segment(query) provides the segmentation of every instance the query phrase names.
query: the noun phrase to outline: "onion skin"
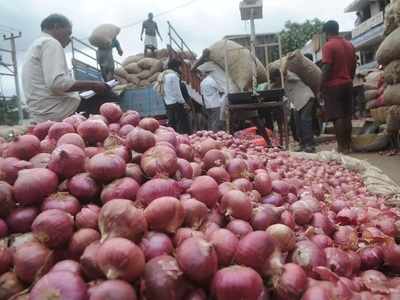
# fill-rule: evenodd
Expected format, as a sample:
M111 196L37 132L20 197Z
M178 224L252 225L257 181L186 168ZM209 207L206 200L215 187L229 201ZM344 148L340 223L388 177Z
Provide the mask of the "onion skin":
M163 197L157 199L150 203L144 211L144 215L150 229L157 231L169 233L175 233L176 231L183 223L185 215L183 206L178 199L171 197Z
M321 213L316 213L313 215L312 224L313 227L321 229L326 235L330 236L334 235L333 234L336 230L335 225L330 221L328 217L327 217Z
M64 122L55 122L49 129L48 134L48 138L51 140L59 141L57 140L62 137L64 134L71 133L75 133L75 129L74 128L71 124Z
M91 177L96 180L102 182L110 182L117 179L124 177L126 168L126 164L124 160L120 157L114 154L103 153L96 155L90 159L87 168L87 170Z
M37 242L33 242L22 245L18 248L14 256L15 270L16 274L20 280L26 283L32 283L37 278L38 278L47 272L52 267L53 261L53 253L43 245Z
M100 187L92 177L87 173L83 173L75 176L71 178L68 182L68 188L71 194L76 197L80 200L84 201L88 201L96 198L100 193Z
M70 214L74 217L81 209L81 207L79 201L73 196L67 193L56 193L47 197L43 203L41 207L42 212L43 211L51 209L58 209Z
M227 229L232 232L240 239L241 239L248 234L254 231L253 230L252 226L249 223L242 220L233 220L227 225L226 229Z
M10 299L15 295L21 292L25 289L24 285L21 283L14 272L7 272L0 276L0 299Z
M31 169L21 170L18 175L17 179L14 185L14 196L16 201L21 204L25 206L39 204L44 200L44 198L53 193L56 192L58 185L58 179L56 174L50 170L39 168Z
M337 275L346 277L350 277L350 276L352 272L352 267L350 259L346 252L338 248L326 248L324 250L327 260L327 267L337 274Z
M188 227L190 227L196 230L199 229L206 220L208 216L209 211L206 205L203 203L197 200L193 199L188 199L190 200L185 200L182 204L184 211L184 215L185 215L183 224Z
M156 119L152 118L144 118L139 122L138 126L143 129L153 132L155 132L160 126L159 122Z
M33 129L32 134L36 136L39 140L43 140L48 134L48 132L50 128L55 122L53 121L45 121L47 122L42 122L36 125Z
M83 122L78 126L77 131L82 138L84 139L87 144L92 145L96 145L97 143L101 143L105 141L109 134L109 130L106 124L103 122L99 120L90 120L90 119Z
M218 266L218 260L216 252L213 246L209 243L204 240L196 238L189 238L184 241L177 249L176 257L178 264L180 268L185 274L188 278L195 282L200 284L209 282L217 270Z
M87 228L89 228L97 230L98 228L98 218L100 213L100 209L97 205L89 204L81 209L81 210L75 217L75 224L78 229Z
M115 199L105 204L101 209L99 216L99 226L102 238L102 242L107 239L120 237L139 242L147 231L147 222L143 210L136 208L131 200Z
M143 184L139 189L137 193L136 200L144 206L146 207L153 201L158 198L165 197L173 197L177 198L181 195L181 191L177 182L171 179L167 179L155 178L157 179L152 179Z
M84 281L78 276L70 272L64 272L60 271L58 272L51 272L43 277L35 284L30 293L29 300L49 300L53 299L54 294L57 294L59 300L84 300L88 299L87 291L87 287Z
M222 197L221 202L221 209L225 214L227 216L237 219L248 221L252 218L252 205L250 200L246 194L240 191L235 191L235 190L227 193Z
M228 266L232 263L239 241L239 240L233 233L228 230L224 229L220 229L211 234L210 238L208 239L210 243L214 246L218 258L218 262L220 266Z
M101 246L100 241L96 241L92 243L84 250L84 251L79 261L86 279L87 278L90 280L95 280L101 278L105 277L104 276L98 265L96 260L98 251L100 247Z
M39 213L39 210L35 207L24 207L26 208L20 207L22 208L17 208L11 212L11 214L7 217L6 221L8 228L11 233L26 233L31 231L31 228L32 224L36 218Z
M144 254L147 261L159 256L172 254L174 249L173 244L170 238L166 234L155 232L148 232L143 238L141 242L140 246Z
M283 252L288 252L293 251L296 245L296 238L295 234L288 226L281 224L276 224L267 228L266 232L273 240L276 246Z
M108 102L110 103L105 103L100 106L99 111L101 115L105 117L108 121L110 123L118 123L120 120L123 114L123 113L119 105L115 104L116 103Z
M57 142L57 147L58 147L65 144L71 144L76 146L82 149L83 151L85 148L85 143L81 136L75 133L68 133L60 137L60 138Z
M13 141L9 143L6 149L5 157L14 157L19 159L28 161L29 160L40 152L41 149L40 144L40 140L36 136L28 134L29 135L24 135L15 137Z
M77 261L71 260L63 260L54 265L50 272L65 271L67 271L75 274L81 277L82 271L80 264Z
M125 177L127 178L118 179L110 183L109 185L105 186L101 194L101 199L104 204L114 199L125 199L135 201L136 199L136 195L139 189L139 184L133 179Z
M349 226L340 226L334 235L334 240L336 244L340 246L343 250L354 250L354 251L358 250L358 234L353 227Z
M201 202L205 204L209 208L213 208L216 204L220 197L218 186L217 182L212 178L208 176L201 176L195 178L192 185L188 191L192 196L192 197Z
M105 241L99 248L96 259L97 264L107 278L112 280L117 279L121 279L129 282L133 282L140 277L144 270L145 262L145 258L141 249L132 242L126 239L120 238L115 238Z
M79 259L83 253L86 247L90 245L93 242L100 240L100 233L97 231L93 229L80 229L74 233L70 241L69 242L68 249L68 253L71 258L75 259Z
M292 256L292 262L297 264L303 268L309 275L313 275L313 268L316 267L321 266L325 267L327 262L326 261L326 256L323 250L321 249L315 244L309 241L301 241L297 243L296 248Z
M40 142L41 152L46 153L52 153L57 146L57 142L54 140L46 138Z
M149 149L155 146L156 144L156 138L154 134L152 132L136 127L127 135L127 146L129 149L139 153L144 153Z
M149 177L166 177L174 175L178 169L177 157L175 151L168 147L164 146L155 146L146 151L143 155L140 163L141 167L145 174Z
M126 282L119 280L107 280L95 286L90 288L89 291L90 300L105 300L103 299L112 300L121 300L119 299L128 300L137 300L136 292L132 286Z
M307 288L307 276L303 269L297 265L292 263L284 265L283 270L281 275L277 276L273 279L273 283L278 295L284 299L296 299L300 297Z
M176 233L174 237L173 242L175 247L179 247L186 239L191 238L193 237L198 238L205 240L206 238L205 234L204 233L200 231L196 231L190 228L179 228Z
M264 288L262 278L253 269L240 266L232 266L220 270L215 274L212 285L212 289L215 299L218 300L244 299L249 300L259 300Z
M74 224L72 216L63 211L55 209L50 209L52 210L47 210L38 215L32 225L32 231L37 239L44 243L47 246L51 248L58 248L63 246L69 241L73 234L73 230Z
M16 204L14 200L13 194L13 190L12 186L5 182L0 181L0 217L4 218L8 216L15 208Z

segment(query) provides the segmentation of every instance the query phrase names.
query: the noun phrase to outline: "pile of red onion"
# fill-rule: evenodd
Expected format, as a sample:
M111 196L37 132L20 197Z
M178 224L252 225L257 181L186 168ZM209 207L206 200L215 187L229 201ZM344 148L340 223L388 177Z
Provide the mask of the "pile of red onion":
M111 299L142 300L268 300L329 300L400 299L400 215L398 210L387 206L383 198L368 191L360 175L335 162L314 161L296 158L276 148L266 148L239 134L234 137L224 132L200 131L191 136L180 135L152 118L143 118L135 111L123 112L117 104L105 103L98 113L87 119L80 115L74 115L61 122L46 122L35 126L31 131L8 142L0 140L0 272L0 299L61 300Z

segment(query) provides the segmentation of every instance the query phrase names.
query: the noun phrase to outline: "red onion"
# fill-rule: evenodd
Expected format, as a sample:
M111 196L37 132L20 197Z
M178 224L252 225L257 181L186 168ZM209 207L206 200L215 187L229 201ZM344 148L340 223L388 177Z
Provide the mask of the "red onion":
M305 194L307 195L302 195L301 198L302 202L304 202L310 211L311 210L313 214L314 213L321 211L321 208L320 201L313 197L314 196L309 195Z
M205 154L202 161L203 161L204 167L204 168L206 171L214 167L218 167L226 165L225 164L225 156L222 151L214 149L212 149Z
M179 180L184 178L188 179L192 179L193 175L193 169L190 163L187 161L183 159L178 158L177 161L178 166L178 170L175 177Z
M307 287L307 276L303 269L299 266L290 262L289 264L284 265L281 275L275 277L273 281L274 282L274 286L276 290L278 295L283 299L294 299L298 298L303 294Z
M100 240L100 235L97 230L92 229L88 229L84 228L86 229L81 229L74 233L70 241L69 240L68 252L70 257L75 259L79 259L82 255L86 247L90 245L91 243L95 241Z
M193 178L194 178L198 177L202 175L202 169L201 164L193 162L191 164L193 171Z
M244 178L239 178L237 179L236 179L232 182L237 189L243 192L249 192L253 190L253 186L251 182L248 179Z
M278 222L280 218L280 210L270 205L265 204L258 207L254 209L251 218L251 223L252 227L256 230L264 230L268 228L270 226L274 224L279 223Z
M172 146L174 150L177 144L177 140L175 132L170 132L172 131L162 129L158 129L157 131L156 129L155 135L157 144L161 143L162 142L166 142L172 145Z
M208 240L209 240L212 234L216 231L222 228L217 224L212 222L208 222L204 224L203 225L200 229L203 234L204 232L205 239Z
M139 122L138 126L143 129L153 132L154 132L158 129L160 125L158 121L156 119L152 118L144 118Z
M89 291L90 300L105 300L103 299L112 300L118 300L122 299L127 300L137 300L136 292L132 286L126 282L121 280L108 280L103 282L102 282L95 286L90 288Z
M74 216L81 210L81 207L79 202L78 199L71 195L67 193L56 193L47 197L43 203L41 207L42 212L43 211L51 209L58 209L66 212Z
M343 208L336 216L336 221L341 225L356 225L357 223L357 215L356 211L350 208Z
M269 195L262 198L262 202L265 204L267 204L277 206L282 206L284 203L283 197L279 194L274 192L274 193L269 194Z
M108 121L105 117L99 114L93 114L92 116L91 114L87 120L94 121L100 121L107 125L108 125L109 122Z
M221 204L221 208L225 215L228 216L246 221L250 220L252 216L252 205L250 200L246 194L240 191L230 191L222 197Z
M212 291L216 300L248 299L249 300L258 300L263 292L263 280L253 269L241 266L231 266L220 270L215 274L212 285Z
M327 260L327 267L338 275L346 277L350 277L350 276L352 272L352 267L349 256L348 257L347 253L342 250L338 248L325 248L324 250Z
M81 209L81 211L76 215L75 220L75 224L78 229L85 228L98 229L98 217L100 212L100 208L98 206L91 204L89 204Z
M211 234L209 241L214 247L216 251L218 259L219 266L228 266L232 263L239 241L237 237L233 233L228 230L224 229L220 229Z
M317 245L322 249L323 249L334 246L333 245L333 241L331 238L324 234L319 234L321 235L316 235L311 238L311 241L315 243Z
M353 227L349 226L339 226L337 231L336 231L334 235L334 242L344 250L358 250L358 235L356 231Z
M87 168L88 173L96 180L103 182L110 182L116 179L121 178L125 175L126 164L124 160L120 157L114 154L104 153L96 155L90 159Z
M207 207L212 208L215 206L220 197L218 186L217 182L212 178L208 176L202 176L195 178L192 185L188 191L195 199L207 205Z
M175 233L177 229L181 226L184 220L185 215L183 206L178 199L171 197L162 197L155 200L148 205L144 212L144 215L150 229L157 231L169 233Z
M288 252L293 251L296 245L296 237L294 232L288 226L281 224L276 224L267 228L266 232L273 240L276 246L283 252Z
M76 129L78 128L79 124L86 120L86 117L79 113L75 113L75 114L63 120L64 123L68 123L70 124Z
M397 273L400 269L400 246L398 245L394 242L392 242L382 247L384 258L385 265L389 267L390 269L391 270Z
M348 203L347 205L346 201L342 200L336 200L334 201L333 201L331 205L331 209L336 213L338 213L342 210L346 208L348 208Z
M125 199L135 201L137 192L139 190L139 186L137 182L133 179L125 177L127 178L118 179L109 184L110 185L105 186L101 194L101 199L103 203L109 202L114 199Z
M30 161L32 164L33 168L47 168L48 164L50 160L51 156L49 153L39 153L30 159Z
M0 239L1 239L7 236L8 234L8 226L6 222L4 220L0 219Z
M57 143L57 147L66 144L71 144L76 146L82 149L85 149L85 143L81 136L75 133L68 133L60 137L60 138Z
M87 157L90 158L91 158L96 155L102 153L104 149L97 147L87 147L84 149Z
M52 266L53 262L53 255L51 251L41 244L37 242L32 242L23 245L18 248L14 256L14 260L15 270L16 274L20 280L28 284L33 283L35 279L39 278L43 275L47 273Z
M87 291L87 287L84 281L78 276L70 272L62 271L56 272L51 272L43 277L35 284L30 293L29 300L49 300L53 299L56 294L59 300L84 300L88 299Z
M147 261L159 256L172 254L173 250L174 250L172 242L170 238L166 234L155 232L148 232L143 238L141 242L140 246L144 254Z
M200 284L203 283L207 283L212 277L217 270L218 266L218 260L217 255L213 246L209 243L204 240L197 238L189 238L184 241L177 249L176 258L179 266L186 276L193 281Z
M295 219L296 224L300 225L304 225L309 224L312 218L313 217L312 212L304 201L298 201L294 203L290 206L291 213L292 212Z
M91 145L95 145L98 143L102 143L107 138L109 134L109 130L106 124L103 122L99 120L90 120L90 119L83 122L78 126L77 131L82 138L84 139L87 144Z
M128 136L130 132L131 132L136 128L132 125L128 124L121 126L120 131L119 129L118 135L123 138L127 138L127 136Z
M83 201L91 200L96 198L100 192L100 188L93 178L87 173L84 173L76 175L69 180L68 184L68 188L71 194Z
M294 218L291 212L287 211L284 211L281 216L280 221L283 224L289 227L293 230L294 230L296 226Z
M178 166L176 154L173 150L165 146L156 146L151 148L144 153L141 162L141 167L146 175L150 177L159 176L157 177L166 176L171 176L175 174L178 169Z
M40 142L40 146L41 152L48 153L52 153L56 147L57 145L57 144L56 140L46 138Z
M13 256L11 250L12 249L7 248L7 243L2 241L0 244L0 275L1 275L9 271L13 265Z
M156 142L156 139L153 133L151 132L137 127L132 130L127 136L127 147L131 150L133 150L140 153L144 153L145 152L149 149L155 146Z
M40 140L44 140L47 135L50 128L55 122L53 121L48 121L37 124L33 129L33 135L34 135Z
M58 184L58 179L56 174L50 170L42 168L36 168L32 169L21 170L18 175L17 179L14 185L14 196L17 202L24 205L40 204L44 198L57 190Z
M373 246L375 247L367 247L360 249L359 256L360 254L362 269L366 270L379 268L383 263L384 253L383 255L382 248L378 246Z
M196 231L190 228L179 228L176 233L173 240L174 246L176 247L180 246L183 242L184 241L189 238L196 237L194 238L206 239L206 237L204 233L199 231Z
M171 256L163 255L155 258L149 261L145 266L143 281L145 287L144 291L144 295L147 300L164 300L187 299L185 295L187 292L187 282L175 259Z
M228 163L226 168L232 179L233 180L240 178L244 178L248 177L248 169L247 165L244 160L240 159L233 159Z
M61 247L67 243L73 234L73 227L74 225L72 216L63 211L55 209L51 209L43 212L37 216L32 225L32 231L37 239L44 243L47 246L51 248L56 248Z
M207 175L211 177L219 184L226 182L230 182L231 179L229 174L224 167L214 167L210 169L209 169L207 173Z
M327 235L330 236L332 236L336 229L334 224L330 221L328 217L327 217L321 213L315 213L313 216L312 223L311 223L313 227L320 229Z
M374 293L378 293L387 294L388 292L387 284L388 280L386 276L382 273L378 271L374 270L369 270L362 273L361 278L363 285L369 290Z
M220 147L219 143L213 139L211 138L207 138L207 139L201 142L200 144L196 145L196 149L198 153L199 153L201 158L209 151L213 149L219 149Z
M229 182L223 182L225 183L221 183L218 188L220 195L224 196L227 193L233 190L238 190L236 186L233 183Z
M140 185L144 183L144 175L139 165L130 163L129 162L126 166L126 172L125 176L133 179Z
M14 200L13 197L13 191L12 186L5 182L0 181L0 217L5 217L9 215L14 209L16 205Z
M85 154L83 150L75 145L70 144L66 144L58 147L54 150L49 161L48 168L60 176L68 178L72 177L75 175L84 171L85 158Z
M140 115L138 112L134 111L126 111L121 117L120 122L121 126L128 125L128 124L136 127L139 124L140 120Z
M272 183L272 190L277 193L285 197L289 194L289 190L290 188L288 183L282 180L273 180Z
M357 253L353 251L347 251L347 254L349 257L352 270L352 274L358 274L361 268L361 259L358 253Z
M238 244L235 255L234 259L236 263L252 268L260 272L263 272L267 262L269 258L275 249L275 245L273 239L264 231L255 231L250 233L241 239Z
M8 272L0 276L0 299L12 299L13 296L18 294L22 292L25 288L24 286L19 280L14 272Z
M15 137L13 141L9 143L6 149L6 153L5 157L13 157L17 158L21 160L28 160L30 159L41 151L40 140L36 136L27 134L29 135L24 135Z
M172 197L178 198L181 193L179 186L177 182L171 179L151 179L144 184L140 187L137 193L136 200L142 204L146 207L153 201L158 198L167 196Z
M26 233L31 231L31 227L33 222L37 216L39 212L39 210L35 207L20 207L22 208L18 208L14 209L6 219L6 222L8 226L9 231L12 233Z
M106 241L99 248L96 259L98 265L108 279L121 279L129 282L133 282L140 277L144 270L145 262L145 258L141 249L132 242L123 238L114 238Z
M194 158L194 151L192 147L192 146L185 144L179 144L176 149L177 155L180 158L185 159L190 162L192 162Z
M197 289L189 294L186 298L186 300L207 300L207 297L205 292L201 289Z
M48 134L48 138L51 140L58 141L58 139L62 137L64 134L71 133L75 133L75 129L74 128L71 124L64 122L55 122L49 129Z
M115 104L116 103L108 102L110 103L105 103L101 105L99 110L101 115L105 117L110 123L115 123L119 122L121 117L122 117L123 113L119 105Z
M315 299L322 300L329 300L333 299L332 296L332 291L329 289L323 286L315 286L307 289L302 298L302 300L317 300Z
M227 225L226 229L227 229L233 233L240 239L252 232L253 232L253 228L252 227L249 223L242 220L233 220Z
M102 237L102 241L112 238L120 237L139 242L147 230L147 223L143 212L144 211L135 207L133 202L129 200L116 199L108 202L101 209L99 217L99 226Z
M380 229L383 233L391 237L395 237L397 233L397 230L395 224L395 220L391 218L384 218L376 220L373 223L375 224L376 228Z
M73 273L79 276L80 276L82 271L81 268L80 264L78 262L71 260L63 260L54 265L50 272L65 271Z
M102 272L97 264L96 260L99 248L101 247L100 241L96 241L92 243L84 250L84 251L79 261L86 278L93 280L98 279L104 277L102 273Z
M4 160L0 160L0 180L4 181L12 185L14 184L18 176L18 172L21 170L25 169L29 169L33 167L31 162L21 161L15 158L11 157L12 158L5 158Z
M189 199L182 202L185 217L184 218L184 222L183 224L196 230L199 229L204 222L207 218L208 214L208 210L207 206L203 203L197 200L193 199Z
M296 248L292 256L292 262L297 264L302 267L305 271L311 275L313 274L313 268L320 266L326 266L326 256L323 250L316 245L312 242L308 241L301 241L297 243Z

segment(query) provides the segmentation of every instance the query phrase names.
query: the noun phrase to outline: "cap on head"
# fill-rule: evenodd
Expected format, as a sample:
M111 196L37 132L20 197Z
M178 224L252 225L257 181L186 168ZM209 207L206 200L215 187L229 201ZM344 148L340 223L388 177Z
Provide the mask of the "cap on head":
M68 18L63 15L59 14L52 14L47 17L41 22L41 30L44 31L51 30L57 27L64 28L68 27L72 27L72 24Z
M331 20L327 22L323 25L323 33L325 33L329 35L338 35L339 33L339 26L338 22L334 21L335 20Z

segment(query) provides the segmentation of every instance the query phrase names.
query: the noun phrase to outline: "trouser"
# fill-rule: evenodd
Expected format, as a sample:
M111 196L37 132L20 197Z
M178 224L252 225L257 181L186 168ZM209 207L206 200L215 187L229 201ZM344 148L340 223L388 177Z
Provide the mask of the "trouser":
M313 119L314 99L310 99L310 101L299 111L295 111L294 115L295 119L296 127L296 134L302 147L313 147L315 144L314 140L313 125Z
M208 129L214 132L217 132L223 129L223 123L220 119L220 109L219 107L217 108L208 109L206 110L208 119L207 121Z
M170 105L166 105L166 112L168 120L169 126L170 126L175 129L175 131L181 134L190 134L190 125L188 115L186 111L185 112L184 104L178 103L177 103Z

